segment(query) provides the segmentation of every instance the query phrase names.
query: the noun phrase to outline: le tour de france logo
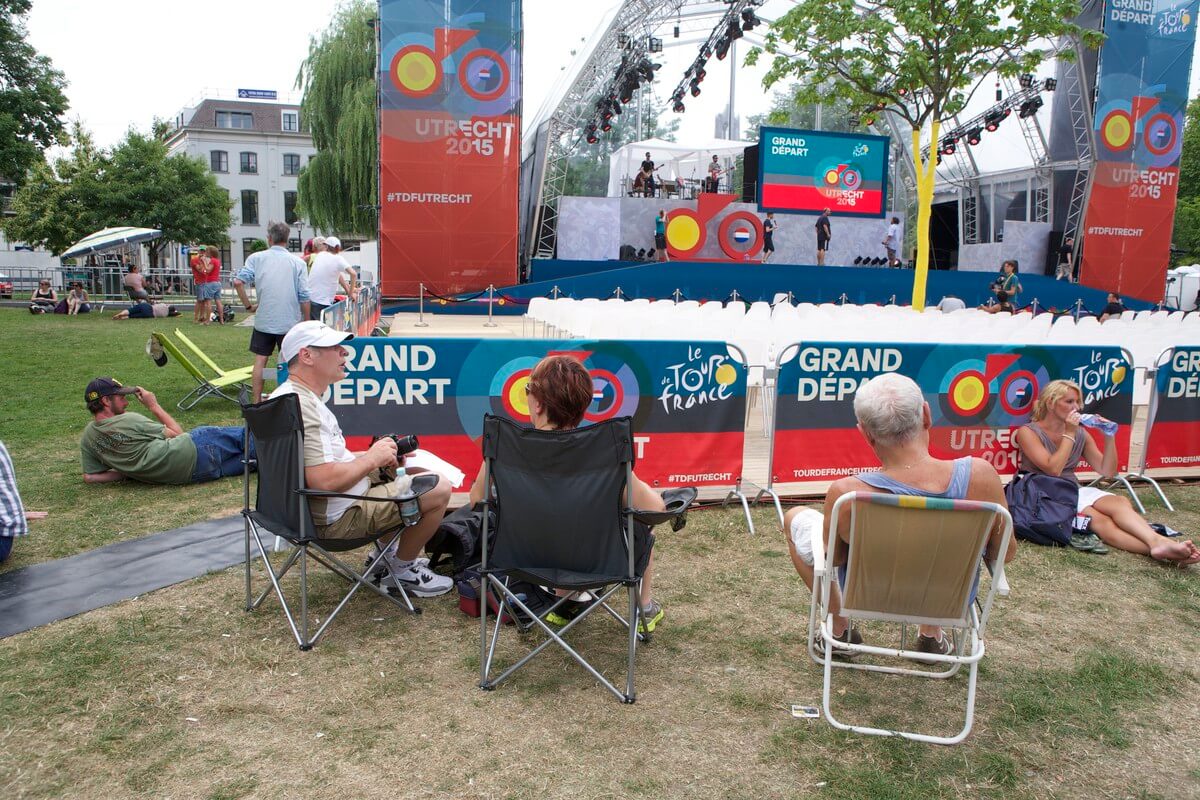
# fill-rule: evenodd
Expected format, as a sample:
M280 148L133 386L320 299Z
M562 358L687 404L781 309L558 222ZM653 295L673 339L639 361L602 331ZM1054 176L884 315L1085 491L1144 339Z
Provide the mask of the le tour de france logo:
M474 47L459 53L478 33L473 30L446 28L435 28L431 43L410 43L399 48L391 60L389 76L394 87L409 97L424 98L446 89L446 64L452 61L458 84L467 95L476 100L485 102L498 99L504 95L511 83L511 70L505 58L495 50L484 47Z

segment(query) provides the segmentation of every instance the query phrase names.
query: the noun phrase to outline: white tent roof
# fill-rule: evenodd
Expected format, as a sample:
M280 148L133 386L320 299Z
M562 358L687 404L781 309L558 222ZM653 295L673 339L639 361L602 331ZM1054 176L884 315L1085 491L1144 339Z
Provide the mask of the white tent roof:
M730 167L734 158L755 143L725 139L691 139L686 142L674 142L654 138L631 143L617 150L610 156L609 179L607 196L612 197L622 196L638 171L647 151L651 153L651 158L660 169L657 174L660 180L674 180L681 177L699 180L707 175L707 166L713 155L718 155L724 169Z

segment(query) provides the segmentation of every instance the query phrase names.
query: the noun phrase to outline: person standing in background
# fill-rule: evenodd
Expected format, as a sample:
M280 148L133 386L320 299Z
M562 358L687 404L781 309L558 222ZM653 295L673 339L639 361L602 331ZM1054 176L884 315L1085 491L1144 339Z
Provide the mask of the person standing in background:
M1055 276L1056 280L1062 280L1073 281L1074 240L1073 237L1066 237L1062 245L1059 250L1059 261L1056 269Z
M885 238L882 242L887 252L887 262L889 267L900 267L900 262L897 256L899 248L899 217L893 216L889 225Z
M765 219L762 224L763 230L763 250L762 263L766 263L770 257L775 251L775 247L773 241L773 234L777 226L775 221L773 212L768 212Z
M718 156L714 154L708 168L708 177L706 183L706 191L709 193L717 193L719 184L719 178L722 173L721 167L719 163Z
M816 262L817 266L823 266L825 261L825 257L831 237L831 230L830 217L831 209L825 208L819 217L815 225L817 241L816 252Z
M669 259L665 234L666 230L666 214L665 209L661 209L655 220L655 236L654 236L656 255L658 261L668 261Z

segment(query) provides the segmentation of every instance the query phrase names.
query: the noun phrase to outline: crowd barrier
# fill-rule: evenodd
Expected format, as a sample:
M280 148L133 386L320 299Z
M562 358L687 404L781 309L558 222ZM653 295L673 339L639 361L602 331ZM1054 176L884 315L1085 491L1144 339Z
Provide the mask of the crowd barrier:
M357 336L370 336L377 326L382 312L380 291L378 286L361 285L357 301L346 298L331 305L322 312L322 321L334 329L353 333Z
M638 476L654 486L732 486L742 477L746 373L722 342L608 342L535 339L438 339L367 337L346 344L354 353L347 363L348 377L331 387L325 398L353 449L365 449L372 434L417 434L422 445L473 477L482 462L480 446L484 414L490 412L528 425L529 417L525 390L532 368L546 355L564 353L578 356L593 376L594 396L584 424L621 416L633 417Z
M1151 479L1147 473L1166 468L1173 475L1200 475L1200 347L1177 346L1165 350L1151 373L1155 387L1143 437L1143 456L1130 468L1134 420L1135 356L1129 349L1111 345L1014 344L797 340L783 345L776 367L727 342L698 340L426 339L367 337L353 341L348 378L332 387L326 399L354 447L364 447L372 434L417 433L425 446L472 475L479 467L483 413L490 412L528 423L524 386L535 363L550 353L576 354L594 375L595 395L588 422L625 414L634 418L639 475L656 487L691 485L732 488L726 500L740 500L752 533L749 504L770 496L783 517L777 493L785 486L787 495L818 495L832 479L878 468L878 461L856 427L852 396L865 379L891 370L910 376L920 385L932 411L931 450L939 458L978 456L992 463L1002 475L1015 473L1018 463L1013 433L1029 421L1036 396L1051 379L1069 378L1083 387L1085 409L1118 422L1118 480L1134 493L1128 481ZM760 488L744 478L743 451L747 434L747 399L760 392L769 451L767 482ZM752 499L742 488L759 489Z

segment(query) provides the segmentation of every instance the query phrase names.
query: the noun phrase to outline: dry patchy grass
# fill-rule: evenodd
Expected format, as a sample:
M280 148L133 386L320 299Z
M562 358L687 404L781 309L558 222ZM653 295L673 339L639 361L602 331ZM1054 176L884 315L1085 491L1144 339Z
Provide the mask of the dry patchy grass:
M657 798L1200 797L1200 703L1197 699L1195 612L1200 601L1200 573L1173 571L1124 553L1100 557L1025 547L1011 567L1012 596L997 605L981 677L975 731L965 744L951 749L840 734L821 721L791 719L790 703L819 704L821 677L804 652L808 595L795 577L768 514L758 512L759 535L750 539L734 511L694 512L687 530L658 538L658 594L669 614L651 644L638 650L638 703L621 706L561 653L548 651L493 693L478 690L478 622L463 617L449 597L423 601L424 614L415 618L373 597L357 596L314 652L297 651L272 600L252 615L241 611L241 572L233 569L0 642L0 795L7 797L304 797ZM838 699L844 714L866 721L950 725L966 681L922 682L851 675ZM611 622L594 618L577 633L581 649L612 675L623 667L623 638ZM1184 512L1158 516L1183 529L1196 530L1200 514ZM314 583L323 600L334 599L334 579L323 576ZM516 656L516 637L507 630L500 657ZM1195 507L1196 489L1175 490L1179 504Z

